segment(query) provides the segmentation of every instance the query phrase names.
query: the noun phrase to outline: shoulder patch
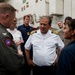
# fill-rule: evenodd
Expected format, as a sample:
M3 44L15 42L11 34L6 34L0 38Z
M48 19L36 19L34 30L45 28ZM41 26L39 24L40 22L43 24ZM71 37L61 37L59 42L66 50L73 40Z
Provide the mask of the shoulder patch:
M34 30L30 32L30 36L31 35L37 32L37 30Z
M12 43L12 42L9 38L5 38L4 41L4 42L6 46L10 46Z

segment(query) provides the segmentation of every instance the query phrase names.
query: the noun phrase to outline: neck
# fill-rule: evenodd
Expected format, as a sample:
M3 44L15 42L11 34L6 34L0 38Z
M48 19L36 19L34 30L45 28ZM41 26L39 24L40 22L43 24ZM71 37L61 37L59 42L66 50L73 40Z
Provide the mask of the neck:
M23 25L28 26L30 25L25 23L25 24Z
M10 30L14 30L14 28L10 28Z
M75 39L75 37L74 37L69 40L74 41Z

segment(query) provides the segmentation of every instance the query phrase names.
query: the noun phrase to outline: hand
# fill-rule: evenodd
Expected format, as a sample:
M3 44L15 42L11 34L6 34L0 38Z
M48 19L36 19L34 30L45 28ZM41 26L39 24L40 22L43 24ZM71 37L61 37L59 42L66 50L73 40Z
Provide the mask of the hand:
M17 41L19 42L15 42L16 46L20 45L20 44L24 42L22 41Z
M18 54L23 55L23 52L20 50L18 50Z
M53 65L53 66L57 65L58 61L58 57L57 57Z
M36 63L35 65L31 59L30 59L28 60L27 61L29 66L32 67L36 66Z

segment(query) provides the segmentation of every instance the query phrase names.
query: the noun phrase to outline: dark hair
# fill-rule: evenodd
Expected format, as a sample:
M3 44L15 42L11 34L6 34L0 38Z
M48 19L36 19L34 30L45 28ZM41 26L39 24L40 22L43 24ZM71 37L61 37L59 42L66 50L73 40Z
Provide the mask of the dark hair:
M65 22L67 20L71 21L73 19L69 16L68 16L65 18Z
M42 16L41 19L46 18L50 19L49 20L49 25L51 25L52 21L51 17L49 16Z
M24 21L26 17L30 18L30 15L25 15L23 18Z
M75 19L72 19L70 23L68 23L68 25L73 31L75 28Z

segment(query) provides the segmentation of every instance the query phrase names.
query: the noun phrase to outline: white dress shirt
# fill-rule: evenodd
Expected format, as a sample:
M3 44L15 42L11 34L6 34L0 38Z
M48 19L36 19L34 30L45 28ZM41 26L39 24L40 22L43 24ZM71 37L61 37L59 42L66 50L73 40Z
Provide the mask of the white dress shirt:
M15 28L14 30L7 29L8 32L12 34L11 35L13 36L13 41L16 42L22 41L23 43L23 40L21 32ZM20 45L16 48L21 49L20 46Z
M51 33L50 29L45 35L42 35L39 29L37 32L38 33L35 33L31 35L30 36L27 41L25 45L25 47L28 51L29 50L31 49L31 46L33 46L33 61L36 65L41 66L51 66L54 62L57 57L56 51L56 47L57 45L60 49L61 50L64 46L64 44L58 35Z

